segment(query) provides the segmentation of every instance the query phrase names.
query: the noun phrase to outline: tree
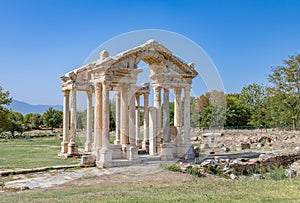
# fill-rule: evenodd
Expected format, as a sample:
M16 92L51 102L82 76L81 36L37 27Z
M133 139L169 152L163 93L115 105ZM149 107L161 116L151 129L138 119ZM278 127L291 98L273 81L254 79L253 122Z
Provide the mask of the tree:
M10 104L12 100L9 96L9 92L8 91L4 91L4 90L0 85L0 132L6 131L8 126L9 120L9 116L8 118L9 112L9 111L5 106L9 105Z
M43 116L43 122L47 127L51 127L51 131L53 131L53 128L58 127L60 127L62 125L63 117L63 112L59 110L56 110L51 107L44 112Z
M300 101L299 102L300 96L300 55L295 56L289 56L288 60L283 60L283 65L275 67L272 67L272 74L268 75L268 80L273 84L272 91L273 96L279 95L282 100L280 104L284 106L285 112L288 116L288 121L292 126L294 131L299 123Z
M240 94L240 96L241 100L247 105L250 111L250 116L248 124L255 127L265 126L267 124L266 121L266 107L265 103L267 94L265 86L254 83L244 87L243 88Z
M35 113L30 113L25 115L24 116L24 122L25 128L34 129L39 129L42 124L43 124L42 117L40 114L37 113L33 114Z
M23 121L23 116L20 112L16 112L11 110L10 112L9 110L9 119L8 126L7 130L10 131L12 136L14 136L15 131L16 132L20 132L22 134L24 130Z
M250 117L250 114L248 106L240 99L239 94L228 94L227 97L226 119L226 125L229 126L244 126L248 124L248 121Z

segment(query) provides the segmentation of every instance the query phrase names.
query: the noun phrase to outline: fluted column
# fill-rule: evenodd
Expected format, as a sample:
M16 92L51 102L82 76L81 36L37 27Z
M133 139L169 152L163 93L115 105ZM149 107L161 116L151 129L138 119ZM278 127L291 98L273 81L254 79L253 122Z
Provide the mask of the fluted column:
M118 144L122 143L120 141L120 92L118 91L115 93L116 97L116 138L114 142L114 144Z
M93 151L95 155L97 160L101 159L100 158L100 154L99 153L102 146L102 141L101 137L102 133L102 87L101 83L96 83L95 86L95 93L94 120L94 138Z
M136 146L141 147L141 143L140 128L140 109L139 111L140 103L140 96L141 95L137 94L135 96L136 105L137 107L135 116L136 116L135 120L136 124L135 126L136 130Z
M129 134L130 144L131 146L135 146L136 144L136 130L135 113L135 109L136 111L135 104L135 96L134 93L131 97L130 95L129 108Z
M187 144L191 143L190 142L190 86L184 88L184 142Z
M157 123L156 124L157 129L156 132L159 136L161 132L161 87L157 86L155 87L154 88L154 107L155 107L157 111L156 112L157 119L156 120Z
M169 143L170 141L170 120L169 99L169 89L165 88L164 89L164 94L163 113L163 127L164 139L164 143Z
M85 151L87 152L91 152L91 148L92 132L92 90L88 90L87 92L86 90L87 96L87 121L86 132L86 136Z
M177 134L176 139L177 143L180 143L182 141L181 134L181 124L182 120L181 105L181 95L182 89L180 88L174 88L175 97L174 106L174 126L176 126L177 130Z
M102 133L102 147L100 151L100 162L97 162L96 160L96 164L101 167L109 167L111 166L112 156L112 149L111 151L109 144L110 146L109 139L110 139L109 132L109 126L110 122L109 113L109 88L110 84L104 81L102 84L102 100L103 104L102 109L103 113L102 128L103 128Z
M76 142L76 130L77 126L76 117L77 106L76 102L77 100L76 96L77 92L75 88L74 87L71 91L72 95L71 105L71 126L70 130L71 132L70 141L68 145L68 154L72 156L73 155L77 155L78 153L78 146Z
M143 144L144 142L144 147L142 147L148 151L149 147L149 111L148 107L149 99L149 95L148 93L144 93L144 139Z
M128 101L128 84L122 84L121 89L121 123L120 127L121 137L121 143L124 145L128 145L129 143L129 118Z
M102 83L103 99L103 110L102 108L103 114L103 118L102 123L103 127L102 140L102 146L106 148L108 148L109 144L109 125L110 121L109 114L109 84L108 84L105 82Z
M63 91L64 95L64 100L63 117L63 140L61 144L61 153L66 153L68 152L69 134L69 98L70 92L69 90L65 90Z

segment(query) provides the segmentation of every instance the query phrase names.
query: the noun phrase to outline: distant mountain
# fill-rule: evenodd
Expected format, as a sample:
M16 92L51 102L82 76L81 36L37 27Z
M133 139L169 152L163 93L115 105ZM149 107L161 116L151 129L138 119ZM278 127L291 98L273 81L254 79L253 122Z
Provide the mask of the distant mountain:
M63 110L63 106L61 105L34 105L26 103L21 101L15 100L12 101L12 102L7 108L12 110L18 112L22 113L24 115L30 113L36 113L43 114L47 109L51 107L57 110Z

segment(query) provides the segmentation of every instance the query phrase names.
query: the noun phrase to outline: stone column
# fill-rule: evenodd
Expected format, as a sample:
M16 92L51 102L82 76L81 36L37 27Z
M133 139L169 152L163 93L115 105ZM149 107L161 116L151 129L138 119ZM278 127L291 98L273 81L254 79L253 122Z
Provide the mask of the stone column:
M110 149L109 144L110 146L109 139L110 139L109 132L109 126L110 122L109 113L109 83L105 82L103 82L102 85L102 100L103 104L102 109L103 114L102 123L102 129L103 127L102 134L102 147L100 153L100 163L97 163L98 167L99 165L102 167L108 167L111 165L112 157L112 152Z
M164 94L163 113L163 128L164 138L163 142L166 143L170 143L170 116L169 111L170 113L169 106L170 108L169 101L169 89L165 88L164 89Z
M101 83L96 83L95 86L95 93L94 120L94 138L93 153L96 157L96 160L99 161L100 159L100 150L102 146L102 138L101 140L102 134L102 87Z
M69 96L70 92L69 90L65 90L63 91L64 95L64 101L63 118L63 140L61 144L61 154L66 154L68 152L69 134Z
M115 93L116 97L116 138L114 142L114 144L118 144L122 143L120 141L120 93L119 91Z
M136 146L136 131L135 110L136 110L135 105L135 94L132 94L133 90L132 90L131 94L129 100L130 98L129 105L129 136L130 146Z
M190 86L184 88L184 142L185 144L189 144L190 142Z
M129 122L128 97L128 84L122 84L121 91L121 121L120 126L121 140L121 144L127 146L129 143Z
M149 149L149 111L148 107L149 99L149 95L148 93L144 93L144 140L142 146L143 144L143 149L145 149L148 153Z
M157 126L156 134L159 135L160 135L161 131L161 105L160 107L161 103L161 87L156 86L155 88L154 86L154 106L156 109L156 128Z
M135 116L136 115L135 121L136 123L135 128L136 126L136 146L139 148L143 147L142 146L140 132L140 109L139 111L140 103L140 95L138 94L135 95L136 106L137 106L136 112Z
M76 122L76 114L77 108L76 99L77 101L76 94L77 92L75 88L74 87L71 91L72 95L72 101L71 99L72 104L71 109L71 126L70 130L71 132L70 141L68 145L68 153L70 156L77 155L78 155L78 146L76 142L76 127L77 129Z
M169 89L165 88L164 87L164 92L163 115L164 120L163 125L163 133L164 135L163 144L161 144L161 159L164 160L172 160L173 158L172 145L170 142L170 124L169 105Z
M149 155L156 155L157 151L156 144L157 144L156 137L156 116L157 118L156 112L156 108L153 108L153 107L149 109Z
M193 149L191 148L190 137L190 86L188 86L184 88L184 142L183 146L182 153L185 154L185 159L193 159L194 157Z
M87 92L86 90L87 96L87 121L86 132L86 136L85 151L87 152L91 152L91 148L92 132L92 90L88 90Z
M181 133L181 124L182 120L181 105L181 88L174 88L175 97L174 104L174 126L176 126L177 130L176 142L179 144L182 140Z

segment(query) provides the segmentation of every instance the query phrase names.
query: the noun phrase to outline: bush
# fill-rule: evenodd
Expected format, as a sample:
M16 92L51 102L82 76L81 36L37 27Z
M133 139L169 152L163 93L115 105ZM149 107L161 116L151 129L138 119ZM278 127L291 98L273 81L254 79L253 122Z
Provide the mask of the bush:
M182 170L179 165L172 163L174 164L165 164L160 166L168 170L176 172L182 172Z

